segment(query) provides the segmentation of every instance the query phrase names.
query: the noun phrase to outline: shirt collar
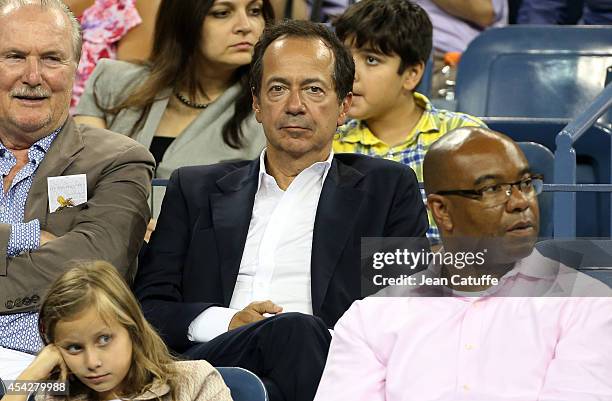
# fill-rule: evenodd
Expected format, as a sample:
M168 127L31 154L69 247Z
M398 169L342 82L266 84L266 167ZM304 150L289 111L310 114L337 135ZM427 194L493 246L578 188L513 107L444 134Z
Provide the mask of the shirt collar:
M441 128L441 124L439 116L439 111L435 108L427 97L417 92L413 92L413 95L416 105L424 109L424 111L420 119L415 128L415 136L417 136L421 133L426 132L439 132Z
M516 262L512 269L500 278L499 284L491 287L483 292L458 292L442 285L419 285L387 287L378 292L376 296L404 296L425 297L452 296L465 301L474 301L481 298L487 298L497 296L543 296L547 297L588 296L610 296L610 288L604 284L588 276L553 259L548 258L534 248L530 255ZM422 282L421 276L434 279L441 277L441 266L432 263L424 270L414 275L416 282ZM444 253L444 248L439 251Z
M536 249L534 248L528 257L518 260L515 264L512 269L502 276L498 285L493 286L481 293L474 293L475 296L482 295L493 295L504 287L504 283L512 279L525 278L529 280L553 282L557 281L562 285L564 281L559 278L567 278L568 275L576 275L576 271L565 266L559 262L544 256ZM432 263L421 273L428 277L436 278L441 277L441 266ZM426 291L429 289L421 288L416 291ZM439 252L445 252L442 247ZM453 292L449 288L449 292ZM460 294L467 294L463 292Z
M39 158L34 155L37 153L32 151L34 148L43 152L43 154L40 158L41 159L48 151L57 135L61 131L62 126L48 135L40 139L31 146L28 153L30 160ZM6 152L10 152L0 141L0 157L4 156ZM37 160L39 163L41 160Z
M321 168L320 174L321 172L322 181L324 182L331 166L333 160L334 154L333 150L330 150L330 154L326 160L321 162L316 162L310 166L306 169L304 171L312 169ZM259 168L258 183L257 192L260 188L264 177L270 177L270 179L275 179L267 173L265 162L265 155L267 148L264 148L261 153L259 159Z
M32 145L37 147L44 152L47 153L51 146L54 140L61 130L62 126L47 136L42 138L38 141Z
M516 263L513 269L502 278L507 278L519 275L532 278L546 280L554 280L558 278L563 265L559 262L544 256L536 249L534 248L529 256L518 261Z
M359 143L370 146L383 142L371 132L365 121L361 120L350 120L340 129L341 131L337 138L342 142L351 143Z

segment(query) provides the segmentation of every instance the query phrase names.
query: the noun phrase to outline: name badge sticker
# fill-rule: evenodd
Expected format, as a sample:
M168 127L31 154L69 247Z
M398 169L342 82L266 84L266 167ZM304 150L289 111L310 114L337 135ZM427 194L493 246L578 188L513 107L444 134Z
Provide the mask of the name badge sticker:
M55 212L62 209L79 205L87 202L87 185L86 174L79 174L75 175L50 177L47 178L48 193L49 209L51 213Z

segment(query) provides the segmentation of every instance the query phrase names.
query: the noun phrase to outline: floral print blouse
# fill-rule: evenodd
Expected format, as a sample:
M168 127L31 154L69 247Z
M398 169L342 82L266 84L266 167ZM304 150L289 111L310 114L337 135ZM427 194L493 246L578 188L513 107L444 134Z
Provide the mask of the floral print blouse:
M73 112L84 89L85 84L100 59L105 58L116 59L118 42L131 29L143 22L135 6L135 0L96 0L94 4L85 10L80 18L83 31L83 42L82 53L75 80L71 102L71 111Z

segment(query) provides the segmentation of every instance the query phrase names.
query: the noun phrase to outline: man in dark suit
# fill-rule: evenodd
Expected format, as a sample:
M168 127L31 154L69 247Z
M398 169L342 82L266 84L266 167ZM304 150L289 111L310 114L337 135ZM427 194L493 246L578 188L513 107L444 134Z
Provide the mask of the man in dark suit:
M360 289L360 242L362 237L425 237L427 219L413 170L398 163L352 154L333 155L331 146L336 127L343 122L351 103L354 66L351 55L324 26L301 21L287 21L266 30L255 48L251 79L255 116L264 128L268 144L260 158L250 161L177 169L170 179L158 224L136 279L135 290L149 319L159 330L170 347L191 357L208 359L213 365L237 365L252 370L263 378L272 400L312 400L325 362L330 339L329 330L355 300L362 297Z

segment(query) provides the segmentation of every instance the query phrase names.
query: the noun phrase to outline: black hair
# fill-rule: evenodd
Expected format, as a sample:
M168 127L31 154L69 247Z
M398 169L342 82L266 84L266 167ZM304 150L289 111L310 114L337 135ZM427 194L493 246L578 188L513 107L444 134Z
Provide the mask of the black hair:
M334 23L334 27L339 38L343 41L352 40L357 48L369 45L387 55L395 54L401 58L398 74L402 74L407 67L420 63L426 64L432 49L432 24L425 10L417 4L407 0L362 0L348 8Z
M130 108L142 109L138 120L131 129L130 136L142 127L154 102L159 100L159 94L168 87L177 88L184 88L191 98L195 98L198 91L203 92L200 71L206 62L203 57L201 51L203 41L212 40L201 35L204 22L214 4L214 0L162 0L157 13L152 53L148 60L142 64L149 66L151 71L146 80L139 86L122 103L110 108L102 107L96 96L96 104L107 113L116 114L123 109ZM245 65L236 69L234 79L241 84L242 91L236 99L234 115L226 122L222 130L223 142L232 148L239 149L244 145L241 124L251 114L251 96L248 79L249 66ZM270 0L263 0L262 11L263 18L266 24L272 23L274 16Z
M347 95L352 89L355 71L355 67L353 59L349 51L331 31L323 24L297 20L286 20L277 24L267 27L255 47L251 68L250 80L252 90L255 95L259 95L261 87L261 82L263 74L263 58L265 51L272 42L282 37L305 38L319 39L329 47L334 56L334 68L332 79L339 103L342 102Z

